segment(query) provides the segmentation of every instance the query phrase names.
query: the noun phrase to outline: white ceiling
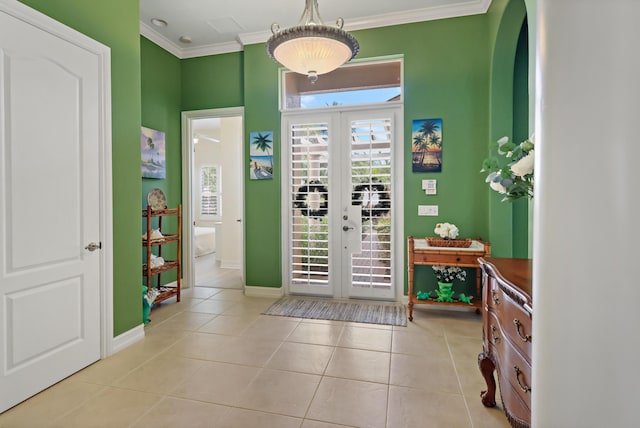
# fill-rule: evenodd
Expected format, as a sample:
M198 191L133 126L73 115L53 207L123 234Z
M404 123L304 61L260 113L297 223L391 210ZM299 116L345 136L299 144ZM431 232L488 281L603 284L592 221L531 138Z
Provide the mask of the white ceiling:
M305 0L140 0L140 33L179 58L186 58L238 51L242 50L244 45L265 42L271 34L270 29L273 22L278 23L282 29L297 25L304 8ZM414 22L485 13L492 0L318 0L320 14L326 25L333 25L339 16L345 20L344 29L348 31ZM150 22L154 17L168 22L166 27L157 27ZM193 41L185 44L179 40L185 35Z

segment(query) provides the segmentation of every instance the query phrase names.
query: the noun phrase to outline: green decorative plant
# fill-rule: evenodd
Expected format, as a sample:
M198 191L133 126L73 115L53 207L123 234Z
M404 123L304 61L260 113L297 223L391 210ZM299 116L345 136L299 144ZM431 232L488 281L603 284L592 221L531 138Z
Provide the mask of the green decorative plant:
M534 143L533 134L532 136L518 144L509 141L508 137L502 137L497 142L499 158L493 157L485 159L482 166L481 172L489 172L485 180L493 190L504 195L502 201L510 201L525 197L530 199L533 198L534 180Z

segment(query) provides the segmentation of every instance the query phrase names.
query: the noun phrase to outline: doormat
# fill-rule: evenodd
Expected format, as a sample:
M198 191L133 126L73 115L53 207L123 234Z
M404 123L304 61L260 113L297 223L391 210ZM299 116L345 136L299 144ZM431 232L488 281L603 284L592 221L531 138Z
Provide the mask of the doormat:
M399 303L392 303L365 301L340 301L316 298L283 297L271 305L263 314L311 319L331 320L400 326L407 326L406 306Z

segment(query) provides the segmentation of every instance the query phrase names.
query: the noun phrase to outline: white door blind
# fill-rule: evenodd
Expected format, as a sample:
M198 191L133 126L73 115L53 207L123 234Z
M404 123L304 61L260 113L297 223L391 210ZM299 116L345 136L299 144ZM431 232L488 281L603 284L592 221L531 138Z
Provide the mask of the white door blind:
M392 175L391 164L391 119L371 119L351 122L351 167L352 205L359 205L362 209L362 245L360 253L352 255L352 286L356 288L391 288L391 239L391 179Z
M292 284L315 286L327 286L329 281L329 227L328 204L328 183L329 139L327 123L308 123L291 125L290 190L291 194L291 226L290 234L292 238L290 256L291 275L290 280Z

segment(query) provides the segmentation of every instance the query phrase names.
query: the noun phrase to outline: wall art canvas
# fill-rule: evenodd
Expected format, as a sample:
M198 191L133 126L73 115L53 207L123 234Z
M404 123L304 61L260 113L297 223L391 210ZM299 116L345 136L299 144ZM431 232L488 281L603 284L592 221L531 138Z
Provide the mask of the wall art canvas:
M273 178L273 131L264 131L260 132L250 132L250 161L249 163L250 175L251 180L267 180Z
M141 153L142 159L141 170L143 178L153 178L162 179L166 178L165 147L165 133L160 131L144 127L141 127Z
M442 146L443 142L442 125L442 119L434 119L412 120L412 172L442 172Z

